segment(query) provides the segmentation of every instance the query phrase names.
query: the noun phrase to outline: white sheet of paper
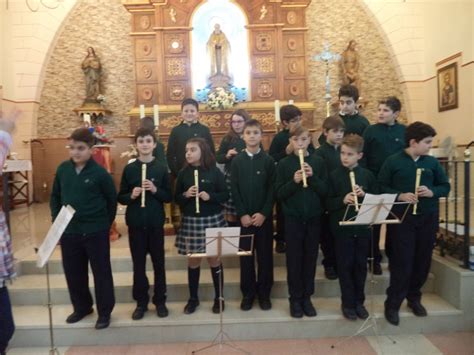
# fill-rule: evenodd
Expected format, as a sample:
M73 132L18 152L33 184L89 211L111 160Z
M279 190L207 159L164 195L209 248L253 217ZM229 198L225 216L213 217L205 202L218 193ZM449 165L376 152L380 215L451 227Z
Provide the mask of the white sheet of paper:
M32 169L32 164L31 160L6 160L4 165L3 172L8 172L27 171L31 171Z
M387 219L392 208L396 198L396 194L387 194L373 195L367 193L364 198L362 205L360 207L359 212L354 222L358 224L366 224L379 223ZM376 205L382 203L384 207L378 209ZM373 214L377 213L377 215Z
M206 228L206 241L210 243L206 245L206 254L210 256L218 255L217 245L218 247L216 236L217 238L219 231L224 239L226 240L222 240L222 255L236 255L239 250L239 242L241 231L241 227L227 227L223 228ZM215 239L213 240L209 242L209 239Z
M37 257L37 267L42 268L46 264L59 241L61 237L72 218L75 213L75 209L69 205L67 206L63 206L60 211L54 222L50 228L43 242L38 250Z

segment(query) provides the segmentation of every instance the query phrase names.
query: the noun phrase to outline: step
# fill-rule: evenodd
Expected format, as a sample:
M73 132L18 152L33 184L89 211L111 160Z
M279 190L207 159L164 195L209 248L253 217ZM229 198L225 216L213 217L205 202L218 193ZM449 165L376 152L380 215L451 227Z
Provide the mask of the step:
M17 305L43 305L47 303L46 277L42 275L22 275L9 288L12 304ZM177 301L186 301L188 297L187 270L166 270L167 280L168 300L172 302ZM124 303L133 302L132 289L133 276L132 272L114 272L115 297L118 303ZM340 289L338 280L327 280L324 276L324 271L323 267L318 267L316 273L316 297L336 297L340 295ZM225 264L224 271L225 286L224 291L227 298L231 300L237 300L241 298L240 285L240 270L236 268L227 268ZM54 304L69 304L70 300L65 278L63 274L52 274L50 278L52 300ZM286 298L288 294L286 278L286 267L274 267L274 285L272 291L272 298ZM215 294L210 273L207 268L202 270L201 274L199 294L204 298L211 298ZM385 264L384 269L384 275L375 276L374 294L384 294L389 282L389 273ZM426 292L434 292L434 275L430 276L422 289ZM151 284L153 283L153 272L147 272L148 278ZM369 292L370 278L369 273L366 285L366 292ZM89 278L91 286L93 278L91 274ZM90 291L94 293L92 286Z
M133 303L121 303L117 304L112 315L112 323L108 329L98 331L93 328L97 314L90 315L77 324L69 325L64 322L72 307L65 305L54 306L53 313L54 331L56 346L114 345L200 341L211 341L219 330L219 316L211 313L211 302L203 302L194 315L183 315L184 302L169 302L170 317L164 319L158 318L153 310L149 311L141 321L131 321L131 314L134 308ZM223 315L224 330L232 339L240 340L297 338L312 338L346 336L354 334L362 324L362 321L351 322L343 318L340 311L340 299L335 297L313 299L319 315L313 318L294 319L289 316L288 303L286 299L274 299L272 311L261 311L256 305L252 311L244 312L239 309L239 301L226 301L226 309ZM380 335L426 333L462 330L464 317L462 312L434 294L424 294L423 301L429 313L429 317L417 318L404 306L400 309L401 322L398 328L387 323L383 317L383 302L385 297L381 295L374 297L375 317ZM11 343L11 347L48 347L49 343L48 310L43 306L16 306L13 308L16 327L16 331ZM373 335L373 330L367 330L363 335ZM369 307L370 301L365 304Z

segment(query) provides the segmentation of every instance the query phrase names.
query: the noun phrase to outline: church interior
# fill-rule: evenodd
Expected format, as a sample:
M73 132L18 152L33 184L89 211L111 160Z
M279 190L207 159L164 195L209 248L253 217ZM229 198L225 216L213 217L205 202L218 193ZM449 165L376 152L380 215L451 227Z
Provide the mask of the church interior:
M190 354L214 341L218 344L202 353L305 354L474 354L474 113L474 2L469 0L1 0L0 5L0 113L17 116L9 154L3 169L1 199L11 236L17 278L4 284L8 289L15 326L6 354ZM118 191L124 170L137 153L134 136L144 116L153 118L156 135L167 151L171 131L182 122L182 100L193 97L199 104L199 122L208 127L217 150L228 131L234 110L243 109L262 126L262 149L267 152L275 135L285 128L280 117L280 107L293 104L301 110L301 125L308 129L316 149L325 118L340 113L339 88L348 84L358 87L357 110L375 125L380 100L394 95L402 104L397 122L407 126L420 120L437 130L430 153L444 168L451 187L449 194L439 199L436 239L429 274L422 290L428 317L416 317L405 304L400 307L400 324L397 328L384 319L384 301L391 274L384 248L386 227L382 227L381 241L383 274L374 276L369 270L365 284L366 302L372 324L360 332L363 321L349 322L341 313L339 282L326 278L319 251L312 299L318 311L317 317L296 319L288 313L288 286L285 253L273 253L272 309L266 312L255 305L249 313L238 308L241 300L239 256L223 257L225 312L212 314L213 280L209 272L202 272L200 289L201 305L194 315L182 314L188 295L187 257L179 254L174 244L182 216L176 203L165 203L164 242L169 317L160 318L150 311L140 320L132 320L134 270L125 215L127 206L119 204L110 237L110 254L116 303L108 329L95 330L96 313L73 325L64 321L72 309L59 246L54 247L45 267L37 267L37 249L44 243L52 224L50 203L58 165L69 158L70 133L86 126L96 139L93 157L110 175ZM148 259L147 276L153 283L153 269ZM88 281L92 289L94 284L91 270ZM272 223L278 224L276 211Z

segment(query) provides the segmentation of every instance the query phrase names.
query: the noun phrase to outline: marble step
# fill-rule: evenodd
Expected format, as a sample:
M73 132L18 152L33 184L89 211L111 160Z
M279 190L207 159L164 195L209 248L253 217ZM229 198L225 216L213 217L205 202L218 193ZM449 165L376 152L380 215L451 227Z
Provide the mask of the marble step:
M46 275L22 275L9 288L12 304L17 305L42 305L47 304ZM166 270L167 279L168 301L186 301L188 297L187 270ZM132 272L114 272L115 297L118 303L134 302L132 296L132 286L133 277ZM338 280L326 280L323 267L318 267L316 273L316 297L339 297L340 289ZM224 291L228 300L237 300L241 299L240 282L240 270L236 268L230 268L224 267L224 274L225 286ZM64 274L52 274L50 278L52 300L54 304L69 304L70 301ZM286 267L274 267L274 285L272 291L272 298L286 298L288 294L286 278ZM215 294L209 269L203 269L201 275L199 293L203 299L210 299ZM384 294L389 282L389 272L384 264L384 275L375 276L374 294ZM434 275L430 276L423 288L425 292L434 292ZM370 281L370 273L366 283L366 293L369 293ZM147 272L151 285L153 282L153 272ZM90 283L92 286L92 275L90 275Z
M141 321L132 321L131 316L135 305L131 303L118 303L112 314L112 322L109 328L98 331L94 329L97 313L92 314L77 324L69 325L64 322L71 309L68 305L54 306L52 311L56 346L105 345L115 345L178 342L185 341L211 341L219 330L219 316L210 311L211 303L202 298L202 303L194 315L183 315L184 302L168 302L170 316L163 319L157 317L154 309L150 309ZM232 339L239 340L296 338L310 338L348 336L354 334L363 323L361 320L352 322L343 318L340 311L340 299L337 297L313 298L319 316L311 318L294 319L290 318L287 299L274 299L272 311L261 311L256 304L252 311L244 312L239 309L239 301L226 300L226 309L223 315L223 329ZM385 297L381 295L374 297L375 317L379 334L383 335L396 334L411 334L462 330L467 324L463 312L457 309L435 294L429 293L424 295L423 302L429 313L428 317L421 318L415 317L404 304L400 310L401 322L399 328L388 324L383 316L383 302ZM11 343L11 347L49 347L48 309L44 306L13 306L16 331ZM373 335L373 329L365 330L364 335ZM366 304L371 310L369 299Z
M111 261L113 272L127 272L133 270L132 259L128 248L111 248ZM167 243L165 251L165 260L166 270L187 270L187 257L177 254L171 243ZM17 264L17 271L19 275L28 275L45 274L45 268L37 268L35 256L29 256ZM63 272L60 249L57 247L50 258L49 265L49 270L50 274L62 274ZM286 266L285 254L273 253L273 262L275 267ZM232 257L224 257L224 263L226 267L239 268L239 257ZM323 255L321 250L318 255L317 265L322 266ZM147 270L152 270L151 260L148 256L147 265ZM384 255L383 263L387 260ZM207 267L206 264L204 261L203 266Z

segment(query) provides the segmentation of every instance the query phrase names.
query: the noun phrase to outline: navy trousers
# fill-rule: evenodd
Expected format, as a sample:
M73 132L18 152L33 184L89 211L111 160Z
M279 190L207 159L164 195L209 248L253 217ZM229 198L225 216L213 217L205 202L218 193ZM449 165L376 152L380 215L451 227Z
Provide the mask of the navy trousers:
M428 214L420 215L407 214L403 223L399 224L389 225L387 231L387 238L389 238L390 250L389 256L390 270L390 285L387 290L387 298L385 302L385 307L398 310L405 298L411 302L416 302L421 300L421 289L428 277L432 258L432 252L434 247L436 234L438 227L438 215L436 211Z
M150 255L154 271L154 287L153 304L157 305L165 303L166 299L166 286L165 263L164 240L164 233L163 228L137 228L129 227L129 242L133 263L133 299L137 302L137 306L146 307L149 301L149 283L146 274L146 258L148 253Z
M94 279L95 294L98 316L110 316L115 304L114 289L110 258L110 252L109 229L101 232L86 234L64 234L61 240L61 246L63 266L72 304L75 312L85 313L92 307L93 303L92 297L88 285L89 280L88 269L88 264L90 263Z
M241 290L244 297L253 298L257 296L261 299L269 299L273 281L273 262L272 219L267 217L262 226L258 227L252 226L247 228L241 227L241 235L254 234L253 247L254 254L250 256L240 256L240 276ZM240 239L240 248L246 251L250 251L250 246L251 238L245 237ZM257 274L255 270L255 259L257 262Z
M13 317L11 304L7 288L8 287L4 286L0 288L0 354L6 353L5 352L9 342L13 335L15 328Z

